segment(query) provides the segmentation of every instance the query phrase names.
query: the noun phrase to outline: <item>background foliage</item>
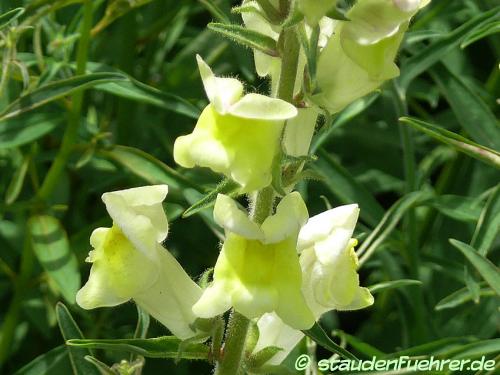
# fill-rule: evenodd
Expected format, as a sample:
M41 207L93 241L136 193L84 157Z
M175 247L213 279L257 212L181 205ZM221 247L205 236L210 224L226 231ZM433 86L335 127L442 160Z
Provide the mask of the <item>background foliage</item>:
M57 322L76 339L80 334L60 301L64 301L86 338L132 338L138 316L133 304L87 312L74 305L74 296L90 267L83 262L89 249L88 238L94 227L110 225L100 197L103 192L154 183L168 183L171 189L165 207L172 224L167 246L195 279L217 260L219 228L214 224L208 209L182 220L180 214L217 185L218 177L207 171L177 169L172 158L173 142L178 135L190 132L205 100L194 57L197 52L221 75L237 75L248 83L249 91L267 92L267 83L254 75L251 52L205 29L210 21L241 23L226 1L123 0L93 1L92 30L88 42L79 33L86 19L81 0L2 0L0 7L0 51L2 58L0 93L0 273L1 324L0 363L4 374L67 374L72 372ZM499 251L498 227L500 222L499 174L500 146L498 115L500 41L498 37L500 13L496 0L436 0L415 19L398 58L402 77L386 84L382 90L358 101L318 128L312 152L320 159L310 166L323 178L299 184L312 215L331 205L358 202L362 210L359 229L362 285L374 285L375 306L358 312L328 314L321 324L361 359L377 355L440 355L444 358L496 357L500 351L498 335ZM201 362L178 362L148 359L143 374L209 372L210 367ZM99 350L95 355L108 365L130 357L126 352ZM152 321L148 338L166 334L165 329ZM305 341L290 357L292 365L300 350L308 351ZM48 172L55 159L60 165L60 173ZM327 358L329 353L318 348L318 358ZM73 352L71 358L80 358L83 352Z

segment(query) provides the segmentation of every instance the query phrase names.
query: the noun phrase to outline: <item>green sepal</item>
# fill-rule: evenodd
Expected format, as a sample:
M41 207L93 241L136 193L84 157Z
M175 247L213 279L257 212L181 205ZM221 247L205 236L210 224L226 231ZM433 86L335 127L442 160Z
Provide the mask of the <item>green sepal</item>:
M216 23L211 23L207 25L208 29L218 33L227 38L249 48L258 50L266 54L274 57L278 57L278 53L276 41L270 37L253 30L248 29L240 25Z

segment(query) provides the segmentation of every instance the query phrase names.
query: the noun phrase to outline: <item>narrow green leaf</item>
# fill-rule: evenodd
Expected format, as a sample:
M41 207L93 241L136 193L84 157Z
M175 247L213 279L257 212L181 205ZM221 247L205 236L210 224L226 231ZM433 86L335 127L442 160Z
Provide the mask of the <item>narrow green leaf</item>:
M309 337L319 345L325 349L337 354L343 358L354 360L358 358L351 353L334 342L326 333L318 323L315 323L311 329L302 331L302 332Z
M376 357L383 358L386 354L373 346L362 341L356 337L348 334L343 331L339 330L335 330L332 334L339 337L342 339L355 350L369 358Z
M182 346L182 352L179 352L182 341L174 336L165 336L149 339L128 339L94 340L90 339L86 340L81 340L77 339L68 341L67 344L73 347L124 351L140 355L145 357L156 358L178 358L196 360L207 360L209 352L208 346L201 344L191 344Z
M444 64L440 63L435 65L430 71L432 77L439 87L441 91L450 105L459 123L462 127L471 137L474 141L493 149L500 150L500 126L496 117L483 100L458 76L449 70Z
M484 279L499 296L500 294L500 270L490 261L486 258L480 254L472 247L460 241L454 239L450 239L450 243L462 253L469 261Z
M401 85L404 89L408 88L413 79L425 71L430 67L439 61L447 54L454 49L457 48L467 35L479 26L492 21L500 17L500 5L485 12L480 13L475 17L428 46L417 54L408 59L402 66L401 74L399 79Z
M476 198L454 195L444 195L440 196L434 197L427 202L443 214L456 220L468 222L468 221L477 222L480 216L482 207L481 201Z
M460 46L463 49L476 42L482 39L500 32L500 21L493 21L484 24L480 26L473 30L465 37Z
M59 220L54 217L45 215L31 217L28 224L32 246L35 254L39 262L58 288L65 300L74 305L76 293L80 287L80 274L77 260L75 254L71 251L66 233Z
M228 179L224 179L221 183L218 184L216 188L206 195L203 198L192 205L182 214L182 217L185 218L192 216L200 211L214 206L215 202L217 198L218 194L225 194L231 196L236 196L241 187L240 185L233 181Z
M17 371L12 375L38 375L45 374L64 375L72 373L71 365L69 360L68 353L65 346L61 345L52 349L49 351L40 355Z
M422 284L423 283L419 280L403 279L399 280L396 280L384 282L373 285L369 287L368 288L372 294L379 293L383 291L400 288L408 286L421 286Z
M230 21L231 22L229 18L219 6L212 0L198 0L211 14L211 15L219 21L225 24L230 24Z
M200 109L188 101L176 95L162 92L153 87L147 85L129 77L129 81L112 82L98 85L94 88L104 91L113 95L129 99L135 101L152 105L180 114L193 119L197 119L200 114Z
M11 10L7 12L0 15L0 30L1 30L19 17L25 12L24 8L19 7Z
M398 358L404 356L422 356L437 355L445 353L458 347L462 347L465 345L477 340L477 338L471 337L452 337L448 338L441 339L423 344L399 351L394 353L388 354L387 358Z
M411 126L416 129L445 144L449 145L457 150L481 161L489 164L497 168L500 168L500 153L496 151L475 143L468 139L452 132L435 125L414 118L402 117L400 121Z
M319 150L320 157L318 161L312 165L312 168L318 171L325 178L322 182L330 191L334 195L343 203L351 203L355 202L359 204L361 210L360 214L362 219L366 221L369 225L375 226L380 220L384 214L384 210L369 191L363 186L343 167L332 158L329 154L322 150Z
M200 188L188 180L178 172L164 163L147 153L136 148L124 146L115 146L108 150L100 150L99 154L119 164L151 184L168 184L171 189L180 191L187 186L193 187L198 190Z
M5 200L6 204L10 205L16 200L20 193L22 189L27 171L29 166L30 160L30 156L24 156L20 166L16 170L11 180L7 189Z
M473 295L468 288L462 288L445 297L437 303L434 309L437 311L448 309L456 307L473 300ZM484 287L480 289L479 294L481 296L494 296L495 292L490 288Z
M471 242L471 246L478 249L478 253L483 256L487 255L499 232L500 226L500 185L497 185L487 202L479 218L473 238Z
M483 340L474 342L452 350L448 352L443 354L443 358L458 359L467 359L476 358L484 355L485 356L491 354L498 354L500 351L500 338L494 338L496 339Z
M360 257L360 265L364 264L369 258L390 234L398 224L408 209L412 208L427 198L429 193L422 191L416 191L408 194L399 199L385 214L373 231L370 234L363 242L357 252Z
M59 302L56 306L56 314L58 323L63 337L66 342L72 339L84 339L83 334L65 305ZM85 356L93 355L90 350L83 348L68 347L69 356L73 370L73 375L100 375L100 371L92 364L85 360Z
M53 101L57 100L72 93L94 87L100 84L124 80L127 78L121 74L111 73L93 73L52 82L42 86L22 95L8 106L4 111L0 113L0 121L12 118L26 112L31 111Z
M218 23L210 23L207 27L211 30L220 34L244 46L258 50L268 55L277 57L278 55L276 41L270 37L253 30L251 30L239 25L230 24L230 25Z
M31 113L6 121L0 121L0 149L17 147L31 142L51 132L60 124L64 121L64 117L59 113Z

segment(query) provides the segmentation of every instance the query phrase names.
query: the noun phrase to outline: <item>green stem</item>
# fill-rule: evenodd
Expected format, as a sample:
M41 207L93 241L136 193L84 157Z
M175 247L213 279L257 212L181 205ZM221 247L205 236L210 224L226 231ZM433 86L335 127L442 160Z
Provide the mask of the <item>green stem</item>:
M271 187L267 187L257 192L254 200L252 210L250 215L253 221L261 225L267 217L272 214L272 211L275 194L274 193L274 189Z
M245 344L248 333L250 322L247 318L235 311L233 311L231 315L225 342L224 349L223 360L220 362L215 371L215 375L235 375L240 373L242 363L244 355Z
M83 101L83 91L77 91L72 98L72 109L69 115L68 125L64 134L61 147L43 182L41 187L37 195L40 200L48 200L55 188L58 184L62 173L67 165L72 149L77 140L78 131ZM90 31L92 26L93 10L92 0L86 0L83 7L83 20L80 32L80 40L78 45L76 75L81 75L85 74L90 40Z
M299 57L300 45L294 28L290 28L283 31L283 50L281 51L282 57L282 65L277 94L277 97L291 103L293 100L293 95L297 73L298 57Z

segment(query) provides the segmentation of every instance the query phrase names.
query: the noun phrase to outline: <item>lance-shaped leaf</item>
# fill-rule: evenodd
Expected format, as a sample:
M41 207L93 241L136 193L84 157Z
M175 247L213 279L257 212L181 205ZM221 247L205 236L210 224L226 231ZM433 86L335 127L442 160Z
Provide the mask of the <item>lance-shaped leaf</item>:
M5 13L0 15L0 30L7 26L12 22L22 15L25 11L25 9L20 7L11 10Z
M65 300L74 305L76 293L80 287L80 275L77 260L75 254L71 251L66 233L59 220L51 216L43 215L31 217L28 223L31 239L31 243L35 254L39 262L58 288Z
M448 53L459 46L462 41L474 30L479 27L500 17L500 5L485 12L479 13L478 15L428 46L418 53L407 60L403 66L399 80L403 88L408 88L413 79L425 71L430 67L439 61Z
M483 278L499 296L500 294L500 272L498 268L490 261L486 258L480 254L472 247L460 241L454 239L450 239L450 243L462 253L476 269Z
M398 224L407 210L413 207L423 200L428 196L428 192L417 191L419 192L413 192L406 195L399 199L385 214L376 227L364 241L356 253L361 256L360 263L361 265L365 263L378 247L391 233Z
M463 79L448 69L444 64L440 63L435 65L430 71L432 77L439 87L452 109L458 122L474 141L491 148L500 150L500 126L498 120L490 109L481 97L475 93Z
M471 291L467 287L458 290L440 300L434 308L437 311L448 309L456 307L473 300L473 295ZM481 297L494 296L495 292L490 288L485 286L487 283L481 283L480 285L479 294Z
M9 120L0 122L0 149L17 147L31 142L42 137L51 132L60 124L64 121L64 117L59 113L30 113Z
M98 340L94 340L90 339L86 340L77 339L68 341L67 344L73 347L92 349L118 350L140 355L145 357L156 358L169 358L178 359L176 358L195 360L207 360L209 352L208 346L199 343L183 344L183 341L173 336L165 336L149 339L112 339L108 340L104 339Z
M339 355L344 359L357 360L356 356L337 344L330 338L319 324L315 323L312 329L301 331L323 348Z
M214 206L218 194L223 194L228 195L232 197L236 196L238 191L240 190L240 185L229 179L224 179L216 188L185 210L181 217L186 218L192 216L200 211Z
M278 56L276 41L270 37L253 30L248 29L242 26L232 24L230 25L218 23L211 23L207 25L209 29L222 35L238 43L250 48L258 50L270 56Z
M187 187L192 187L198 190L202 190L198 186L190 181L175 170L151 155L143 151L136 148L124 146L114 146L113 148L99 151L99 154L117 163L139 177L152 184L168 184L170 188L171 193L175 192Z
M497 185L487 202L481 213L473 238L470 245L477 248L479 254L486 256L494 242L497 235L498 235L500 227L500 185Z
M83 335L80 329L74 320L66 306L59 302L56 306L56 314L60 330L65 341L72 339L84 339ZM85 360L85 356L92 355L91 351L85 348L80 348L68 347L69 356L74 375L100 375L100 371L93 365L89 362Z
M29 375L52 374L71 374L71 365L68 356L67 350L65 346L61 345L50 350L42 354L14 373L14 375Z
M399 280L396 280L379 283L368 287L368 288L372 294L378 293L389 290L409 286L421 286L422 284L423 283L419 280L403 279Z
M399 119L403 123L407 124L420 131L425 133L435 139L454 148L459 151L495 167L500 169L500 153L492 149L485 147L457 134L442 128L414 118L403 117Z
M120 74L112 73L93 73L69 78L49 83L22 95L8 106L0 115L0 121L12 118L26 112L31 111L46 104L78 91L90 88L100 84L126 80L126 77Z

